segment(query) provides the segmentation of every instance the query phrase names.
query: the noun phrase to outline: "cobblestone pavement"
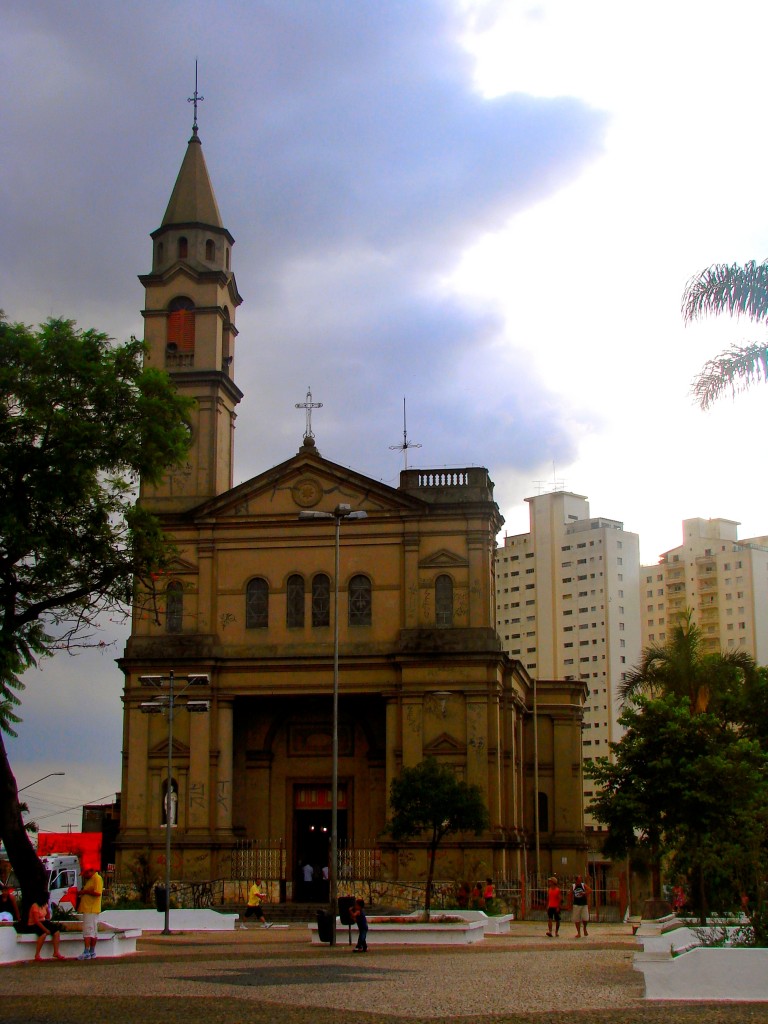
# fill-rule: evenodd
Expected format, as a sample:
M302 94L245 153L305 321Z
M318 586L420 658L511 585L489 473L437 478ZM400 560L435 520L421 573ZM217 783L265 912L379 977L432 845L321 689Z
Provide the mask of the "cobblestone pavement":
M768 1023L768 1004L647 1003L642 1000L642 976L631 968L636 944L625 925L593 925L588 939L574 940L567 926L559 940L546 939L540 922L517 922L511 936L487 937L484 943L465 947L375 947L375 931L369 935L370 953L353 955L344 929L335 948L310 946L306 926L216 933L186 933L142 937L136 956L117 959L19 964L0 967L0 1021L16 1024L198 1024L338 1024L343 1017L361 1024L523 1024L587 1024L694 1024Z

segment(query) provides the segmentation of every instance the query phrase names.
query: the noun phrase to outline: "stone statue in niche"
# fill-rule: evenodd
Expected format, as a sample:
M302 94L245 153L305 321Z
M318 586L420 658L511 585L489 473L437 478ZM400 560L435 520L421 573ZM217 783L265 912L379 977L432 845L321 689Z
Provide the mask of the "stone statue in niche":
M169 823L171 827L177 826L178 816L178 786L175 779L171 779L170 790L168 786L167 779L164 785L164 789L162 813L162 824L166 827Z

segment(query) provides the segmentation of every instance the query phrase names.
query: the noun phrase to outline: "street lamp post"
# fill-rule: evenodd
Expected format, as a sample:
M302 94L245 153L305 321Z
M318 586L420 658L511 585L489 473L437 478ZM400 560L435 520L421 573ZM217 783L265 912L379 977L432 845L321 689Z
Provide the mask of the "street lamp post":
M360 510L354 512L348 504L339 504L332 512L312 511L303 511L299 513L299 520L335 519L334 572L334 628L332 726L332 769L331 792L332 798L331 821L331 842L329 872L329 910L331 921L331 933L330 946L336 946L336 914L338 870L338 723L339 679L339 617L338 612L340 548L340 524L343 519L357 520L367 518L367 512Z
M153 687L158 691L162 691L164 684L168 684L168 693L160 693L154 700L140 703L141 712L147 714L160 714L166 711L168 718L168 752L165 803L166 850L164 926L162 934L170 935L170 885L171 857L172 759L174 710L177 699L184 694L190 686L206 686L210 683L209 675L193 674L180 677L186 684L178 694L173 691L176 678L174 671L170 670L168 676L154 675L146 675L140 676L141 685ZM187 713L207 713L210 708L210 700L187 700L179 706L186 707Z
M17 794L43 781L48 778L56 776L64 776L66 773L62 771L60 772L56 772L50 773L36 780L35 781L17 789Z

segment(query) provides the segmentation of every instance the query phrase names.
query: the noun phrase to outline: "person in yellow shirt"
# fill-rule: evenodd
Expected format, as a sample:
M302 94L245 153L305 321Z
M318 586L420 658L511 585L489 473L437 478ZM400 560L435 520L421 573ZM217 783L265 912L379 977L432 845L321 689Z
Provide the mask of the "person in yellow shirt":
M79 892L78 909L83 918L83 929L84 951L77 959L84 960L95 958L99 915L100 915L103 889L103 881L99 873L94 868L87 868L83 870L84 884Z
M263 901L265 898L265 894L262 888L261 879L257 878L251 887L244 916L246 918L253 916L265 927L270 927L265 918L263 908Z

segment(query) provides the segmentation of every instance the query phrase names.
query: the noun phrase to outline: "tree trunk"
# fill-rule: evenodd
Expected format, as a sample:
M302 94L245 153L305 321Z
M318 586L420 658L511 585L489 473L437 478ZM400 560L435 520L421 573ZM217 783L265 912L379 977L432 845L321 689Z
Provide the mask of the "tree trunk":
M425 903L424 919L427 923L430 919L431 897L431 892L434 874L435 861L437 845L437 841L433 840L430 844L428 867L428 873L426 882Z
M26 921L26 917L30 906L45 890L46 882L46 872L34 849L23 823L16 780L11 769L3 739L0 733L0 838L4 845L6 853L22 890L21 908L22 922Z

